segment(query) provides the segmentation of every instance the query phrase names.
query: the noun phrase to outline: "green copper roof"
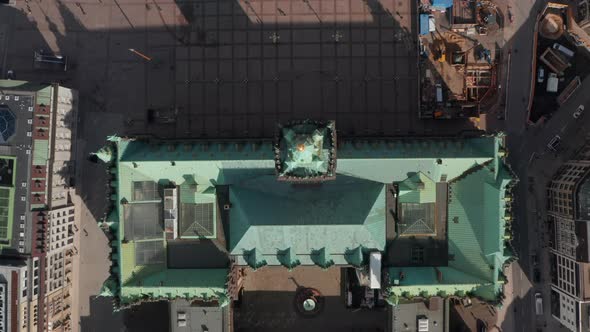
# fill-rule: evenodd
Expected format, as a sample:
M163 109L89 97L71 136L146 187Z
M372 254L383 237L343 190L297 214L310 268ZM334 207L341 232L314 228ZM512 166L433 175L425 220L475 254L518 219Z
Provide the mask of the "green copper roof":
M501 226L500 205L502 203L500 187L502 183L501 179L495 180L491 171L487 167L482 167L478 171L455 183L451 184L448 209L449 223L448 222L449 251L456 258L448 263L481 278L489 278L491 260L482 258L488 255L503 251Z
M364 255L366 250L364 249L362 245L360 245L354 248L350 248L346 250L345 255L346 262L351 265L357 267L361 267L365 262Z
M289 248L288 248L284 250L281 250L277 253L278 259L281 263L284 266L290 269L291 269L301 264L300 260L299 260L297 255L294 250L295 249Z
M263 266L266 266L267 264L266 260L265 260L263 255L259 254L258 248L254 248L250 250L244 250L242 254L243 260L244 263L248 265L254 269L257 269Z
M313 250L311 255L311 259L314 263L315 264L325 269L326 269L335 264L333 260L327 251L325 247L315 250Z
M336 264L347 264L344 255L348 250L362 245L372 249L383 250L385 246L385 191L384 184L345 176L338 176L336 180L309 187L299 187L283 182L276 181L275 176L260 176L230 187L230 200L233 206L230 212L230 222L229 249L232 254L240 255L245 251L257 248L269 265L279 265L278 250L290 249L304 265L314 264L311 256L313 251L324 248Z
M399 183L399 203L435 203L436 199L436 192L435 187L436 183L422 172L412 174L405 180Z
M398 296L403 296L407 294L412 297L419 296L425 292L431 296L443 293L447 295L458 295L461 293L472 292L482 286L491 283L484 280L479 279L451 267L412 267L410 268L389 268L390 283L395 286L390 287L389 291ZM400 278L400 272L403 272L403 279ZM439 273L443 279L438 279Z
M51 105L52 94L53 90L52 86L47 86L37 91L36 96L36 103L39 104L47 105Z
M52 85L45 83L38 84L33 82L14 80L0 80L0 88L6 88L12 90L28 92L32 91L36 91L36 103L39 104L50 105L53 89Z
M447 231L448 235L448 250L450 258L447 267L438 267L443 280L439 280L433 268L414 267L394 268L390 269L392 281L399 278L399 272L403 271L405 278L397 287L390 287L396 294L406 292L416 296L423 290L433 291L433 288L446 291L450 295L461 289L465 290L463 285L457 289L458 285L467 284L467 291L472 291L483 298L491 300L496 299L502 283L498 278L508 257L504 256L504 238L505 222L503 218L505 210L505 202L504 198L507 184L512 180L509 172L502 163L489 163L472 169L450 184L449 192L448 219ZM492 165L499 165L499 170L493 169Z
M225 294L225 284L228 272L228 269L166 269L144 276L141 280L140 285L123 285L120 295L123 303L133 302L144 297L168 299L172 299L177 297L190 298L201 298L206 299L219 298L219 294Z
M451 186L452 195L450 195L448 232L449 236L449 253L453 253L455 258L449 265L468 273L491 282L495 287L482 289L480 295L485 298L493 299L499 291L498 277L508 257L504 257L504 245L505 221L503 217L505 212L505 201L506 187L512 178L504 165L499 163L499 170L483 167ZM458 222L453 221L457 218Z
M33 141L33 157L32 164L35 165L41 165L43 166L47 164L48 157L49 141L47 140L36 139L34 140Z
M425 289L430 292L444 284L465 292L474 289L490 299L498 292L498 276L505 261L503 246L504 222L504 189L511 177L498 156L502 137L484 137L468 139L341 141L338 146L338 165L336 179L320 183L294 184L277 180L274 156L275 149L271 141L241 142L213 142L197 141L175 142L146 141L111 137L115 145L116 193L113 198L119 218L108 218L121 225L112 228L119 232L118 240L112 245L120 247L118 260L120 267L113 270L118 274L122 300L130 301L139 296L185 293L213 296L224 289L225 269L167 269L166 263L136 265L136 241L122 242L126 221L122 202L134 203L134 182L150 181L161 186L178 185L180 204L217 204L217 185L228 185L230 207L228 229L223 229L229 253L236 256L237 264L294 266L315 264L325 267L335 264L361 265L368 250L384 250L387 217L385 184L398 183L400 190L399 201L411 204L432 203L436 201L436 182L449 181L448 232L449 254L455 255L447 267L440 267L445 283L433 285L432 276L425 280L409 278L400 288ZM411 275L419 275L422 270L403 269ZM152 240L166 243L163 233ZM151 204L161 204L159 198Z
M315 177L324 175L333 176L333 168L330 164L334 162L334 143L333 138L334 126L333 122L325 124L313 123L309 121L304 122L282 127L281 127L278 145L277 157L280 163L278 170L279 176L293 176L299 178Z

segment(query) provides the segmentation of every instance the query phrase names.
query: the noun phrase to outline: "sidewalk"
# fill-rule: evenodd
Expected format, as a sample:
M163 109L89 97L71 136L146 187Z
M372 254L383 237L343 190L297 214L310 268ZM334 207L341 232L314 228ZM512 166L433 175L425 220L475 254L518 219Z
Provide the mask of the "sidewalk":
M75 319L73 323L73 332L79 331L81 317L91 315L90 308L90 301L92 297L98 294L103 282L108 278L110 262L108 256L110 249L108 242L103 232L98 227L92 215L88 210L85 204L80 199L77 208L80 212L80 230L78 233L78 242L76 245L79 253L74 262L74 269L77 273L74 274L74 283L77 290L77 304L74 308L73 315ZM88 231L88 235L85 235L84 230Z
M102 230L98 227L97 222L88 204L95 204L95 210L101 206L100 202L105 202L104 192L105 174L103 166L90 163L86 158L88 154L86 140L79 140L79 145L77 159L77 178L78 192L84 193L83 197L77 196L75 200L79 230L75 245L79 252L74 261L74 286L76 290L76 304L72 313L72 320L73 332L82 332L81 322L83 317L91 315L90 309L92 297L98 294L103 283L108 278L110 265L109 254L111 249L107 239ZM84 327L84 331L88 331L88 327ZM101 326L94 326L91 328L98 328Z
M512 310L514 297L513 283L511 282L513 279L513 268L514 264L512 264L506 269L505 273L507 282L504 286L504 294L506 298L504 300L502 309L497 309L497 325L502 327L499 329L502 331L511 331L511 329L514 325L514 315L509 313L510 310Z

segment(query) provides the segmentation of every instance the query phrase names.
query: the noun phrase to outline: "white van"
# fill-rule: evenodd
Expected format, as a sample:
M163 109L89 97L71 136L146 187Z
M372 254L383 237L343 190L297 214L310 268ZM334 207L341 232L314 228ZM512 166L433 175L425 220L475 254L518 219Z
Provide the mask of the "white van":
M536 292L538 293L535 293L535 305L536 315L543 315L543 301L542 296L540 292Z
M552 48L559 51L568 57L570 57L570 58L574 56L574 52L571 50L558 43L554 43Z

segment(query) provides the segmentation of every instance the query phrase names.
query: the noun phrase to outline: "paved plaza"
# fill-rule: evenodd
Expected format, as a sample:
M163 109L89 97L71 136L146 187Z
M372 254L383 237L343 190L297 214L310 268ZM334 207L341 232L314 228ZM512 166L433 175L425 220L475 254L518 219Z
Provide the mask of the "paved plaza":
M256 331L358 331L387 331L387 318L388 312L385 307L373 310L365 309L354 309L346 308L345 274L344 269L333 267L324 270L316 266L300 266L290 271L282 267L264 267L255 271L247 269L243 292L238 306L234 308L234 319L237 331L241 332ZM318 314L312 317L304 317L296 311L295 304L296 293L300 288L311 287L320 292L324 300L323 307Z
M408 0L303 0L299 1L271 0L238 1L234 0L156 1L141 2L137 1L90 0L85 2L45 0L28 2L20 8L2 10L4 36L0 41L8 46L3 68L14 70L18 78L36 80L43 76L80 90L82 113L92 111L122 114L126 133L150 133L168 137L268 137L273 135L276 122L296 118L319 118L335 120L341 136L400 136L416 134L445 135L474 127L466 121L422 121L418 120L418 51L416 35L416 3ZM33 50L47 49L68 56L69 70L65 73L34 71L32 65ZM17 43L25 38L31 43Z

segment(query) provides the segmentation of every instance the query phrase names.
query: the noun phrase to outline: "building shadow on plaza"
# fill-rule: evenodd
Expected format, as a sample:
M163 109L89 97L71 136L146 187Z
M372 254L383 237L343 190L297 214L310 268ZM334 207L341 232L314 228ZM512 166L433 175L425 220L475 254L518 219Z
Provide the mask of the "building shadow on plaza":
M383 332L387 330L387 319L388 313L387 308L371 309L352 309L346 308L346 296L330 296L324 298L323 310L314 317L305 317L298 314L294 307L295 292L267 291L256 291L252 292L244 292L242 301L234 310L235 332L264 331L347 331Z
M169 327L169 314L168 303L165 301L145 303L139 306L117 312L113 312L113 299L109 297L91 297L90 301L89 316L84 316L80 317L80 331L88 332L111 331L168 331Z

